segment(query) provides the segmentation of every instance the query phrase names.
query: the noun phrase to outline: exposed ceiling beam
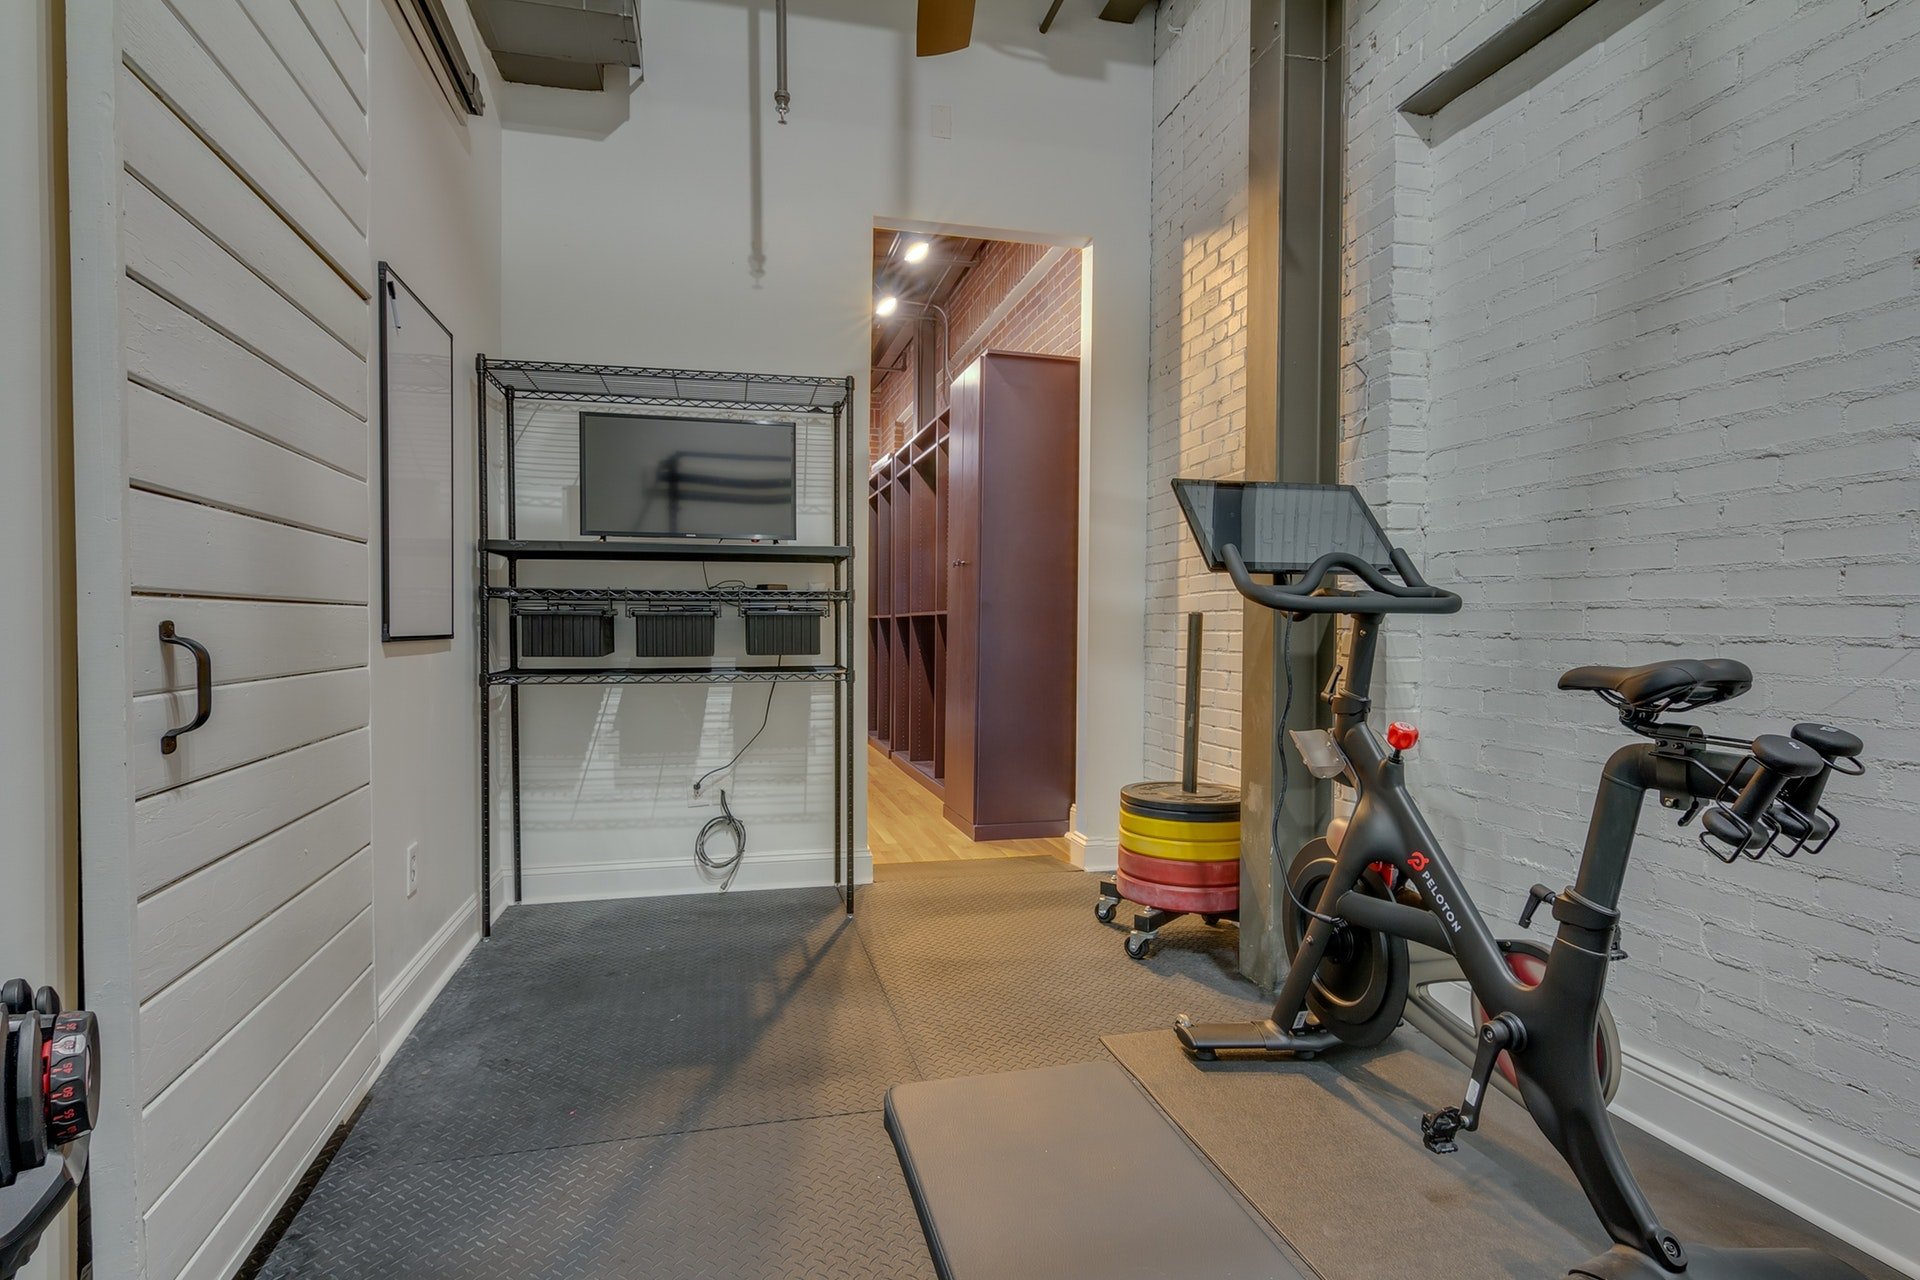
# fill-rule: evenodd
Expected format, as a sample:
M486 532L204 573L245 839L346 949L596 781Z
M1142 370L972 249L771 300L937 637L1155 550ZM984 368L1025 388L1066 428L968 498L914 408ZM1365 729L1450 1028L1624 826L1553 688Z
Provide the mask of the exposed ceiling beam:
M1151 0L1108 0L1099 15L1100 20L1130 24L1136 21Z

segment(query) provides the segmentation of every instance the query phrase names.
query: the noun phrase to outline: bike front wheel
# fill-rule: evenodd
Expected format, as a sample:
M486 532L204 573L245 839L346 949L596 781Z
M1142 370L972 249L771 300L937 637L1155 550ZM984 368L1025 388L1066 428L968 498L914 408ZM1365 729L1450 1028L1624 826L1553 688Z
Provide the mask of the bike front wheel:
M1321 1026L1346 1044L1363 1047L1381 1044L1401 1021L1409 990L1410 961L1405 939L1342 922L1322 959L1308 993L1308 1008ZM1283 907L1283 936L1290 961L1296 955L1313 920L1313 912L1338 861L1326 839L1317 838L1301 848L1288 872L1289 901ZM1392 901L1392 893L1376 870L1365 870L1354 890Z

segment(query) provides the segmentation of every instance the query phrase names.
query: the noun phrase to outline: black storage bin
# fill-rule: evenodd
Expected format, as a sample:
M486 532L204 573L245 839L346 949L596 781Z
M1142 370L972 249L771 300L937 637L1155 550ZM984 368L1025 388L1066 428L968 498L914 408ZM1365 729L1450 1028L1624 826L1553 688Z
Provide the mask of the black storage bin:
M636 655L643 657L711 657L715 650L715 621L718 611L717 606L637 607L629 610L636 627Z
M746 606L741 611L746 627L746 650L749 655L815 655L821 650L820 627L824 610L765 606Z
M519 614L523 656L542 658L596 658L611 655L614 647L614 613L610 610L554 610Z

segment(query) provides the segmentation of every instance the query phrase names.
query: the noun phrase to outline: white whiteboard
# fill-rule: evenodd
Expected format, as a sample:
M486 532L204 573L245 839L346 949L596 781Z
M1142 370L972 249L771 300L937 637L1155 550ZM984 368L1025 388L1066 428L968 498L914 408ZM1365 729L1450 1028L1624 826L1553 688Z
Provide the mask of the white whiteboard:
M383 573L383 636L384 640L449 639L454 633L454 367L452 334L384 261L380 266L381 331L380 335Z

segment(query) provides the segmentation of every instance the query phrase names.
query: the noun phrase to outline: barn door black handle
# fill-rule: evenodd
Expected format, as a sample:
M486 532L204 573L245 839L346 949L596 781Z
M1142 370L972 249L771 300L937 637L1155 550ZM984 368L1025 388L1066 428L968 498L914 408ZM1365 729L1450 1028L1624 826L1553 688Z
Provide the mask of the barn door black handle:
M203 727L209 720L212 707L212 678L210 653L203 644L178 633L173 620L163 620L159 625L159 637L163 643L183 646L194 656L196 675L196 713L193 719L185 725L167 730L161 738L161 749L163 756L175 753L179 737Z

